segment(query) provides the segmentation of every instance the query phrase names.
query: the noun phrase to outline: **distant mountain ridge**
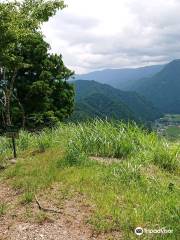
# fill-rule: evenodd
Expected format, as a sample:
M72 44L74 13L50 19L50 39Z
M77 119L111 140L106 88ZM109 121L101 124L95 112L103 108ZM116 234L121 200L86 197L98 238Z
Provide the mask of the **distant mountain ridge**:
M122 90L128 90L131 85L136 83L136 81L142 78L150 77L161 71L164 67L164 65L153 65L155 66L151 66L136 68L114 69L107 69L99 71L92 72L85 74L77 75L75 76L75 80L83 79L84 80L93 80L102 83L108 84L116 88L118 88Z
M74 82L76 95L75 102L75 111L72 117L72 119L82 120L94 117L120 119L126 120L145 121L152 121L160 117L161 113L157 109L153 107L151 103L147 101L144 97L139 96L136 92L125 92L118 89L112 87L106 84L102 84L95 81L82 80L78 80Z
M115 69L103 70L98 72L94 72L80 76L81 77L86 80L89 79L95 80L102 83L104 82L119 89L127 91L134 91L143 96L157 108L158 108L160 112L174 114L180 114L180 60L177 59L165 65L157 65L153 66L134 69ZM76 76L76 80L79 77L79 76Z
M168 64L157 74L152 77L148 78L141 79L130 87L129 90L135 91L144 96L156 106L161 111L164 113L169 113L180 114L180 60L178 59L173 61Z

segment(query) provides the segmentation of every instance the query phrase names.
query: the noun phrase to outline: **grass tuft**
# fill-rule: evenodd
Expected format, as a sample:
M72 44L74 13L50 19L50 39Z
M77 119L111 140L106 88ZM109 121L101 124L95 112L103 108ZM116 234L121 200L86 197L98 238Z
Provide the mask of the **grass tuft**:
M154 151L154 159L153 159L155 164L161 167L161 168L170 172L176 171L178 168L179 162L178 160L179 150L178 148L174 149L169 149L168 147L160 146Z
M23 195L21 200L21 204L25 205L28 204L32 203L34 198L34 193L29 191L26 191Z
M4 203L0 203L0 217L4 215L5 215L7 209L7 205Z

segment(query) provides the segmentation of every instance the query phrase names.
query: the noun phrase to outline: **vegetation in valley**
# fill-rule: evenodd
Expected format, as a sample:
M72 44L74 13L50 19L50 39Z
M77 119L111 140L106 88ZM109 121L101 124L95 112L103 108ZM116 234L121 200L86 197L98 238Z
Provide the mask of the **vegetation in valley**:
M76 76L76 79L80 79L89 80L94 80L101 83L105 83L122 90L129 91L135 91L142 96L146 97L146 101L150 101L154 106L154 107L160 109L158 110L164 114L180 114L180 79L180 60L176 59L168 64L159 66L159 65L152 66L148 67L133 69L109 69L90 73L82 75Z
M73 114L70 118L70 120L74 120L78 121L98 117L102 119L107 119L126 120L133 120L137 122L145 123L155 120L163 115L155 108L154 108L152 104L143 97L140 96L134 92L125 92L105 84L101 84L97 82L93 81L77 80L79 81L74 82L75 88L75 110Z
M180 139L180 127L178 126L172 126L168 127L165 131L165 136L169 137L168 138L177 141L175 140Z
M21 189L22 195L21 201L27 204L34 201L34 194L55 184L62 184L56 195L66 195L66 198L70 198L79 193L84 195L88 203L93 206L93 210L89 218L89 222L94 228L96 232L111 232L115 231L123 233L124 239L137 239L133 229L139 226L149 229L158 229L163 227L173 230L173 234L164 234L166 235L153 234L153 239L177 239L178 230L179 208L179 184L178 180L179 168L179 156L180 146L178 142L173 144L164 139L160 139L155 133L149 133L134 124L125 124L121 122L110 122L95 120L96 121L79 124L62 124L54 129L48 129L36 134L21 132L20 137L17 141L19 159L16 165L8 167L5 171L1 172L0 177L2 181L8 181L15 189ZM9 157L11 153L8 140L2 137L0 142L1 158L1 164L5 164L3 160ZM143 239L152 239L152 235L146 234ZM98 160L104 158L104 163ZM4 214L4 207L1 212Z
M156 120L153 127L159 134L164 136L165 137L169 140L175 141L180 140L180 115L178 114L166 114L164 117Z

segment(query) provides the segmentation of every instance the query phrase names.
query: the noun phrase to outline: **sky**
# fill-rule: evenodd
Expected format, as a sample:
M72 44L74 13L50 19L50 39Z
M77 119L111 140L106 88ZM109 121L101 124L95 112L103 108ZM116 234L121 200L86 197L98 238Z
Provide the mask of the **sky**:
M44 24L42 29L46 39L51 44L51 52L56 53L61 53L63 56L64 63L78 74L84 73L107 68L114 68L137 67L149 65L162 64L170 61L174 59L180 58L180 0L64 0L68 7L57 13L49 22Z

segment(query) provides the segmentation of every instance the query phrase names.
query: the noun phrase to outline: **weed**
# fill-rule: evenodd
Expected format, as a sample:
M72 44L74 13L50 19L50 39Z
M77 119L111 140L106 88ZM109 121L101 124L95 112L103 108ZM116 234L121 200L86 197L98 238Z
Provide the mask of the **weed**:
M28 204L32 202L34 198L34 196L33 192L28 191L24 193L22 197L21 202L23 204Z
M7 205L4 203L0 203L0 217L3 215L5 215L7 209Z
M44 222L49 221L50 223L50 220L47 214L41 211L39 211L35 216L35 222L39 224L43 224Z

